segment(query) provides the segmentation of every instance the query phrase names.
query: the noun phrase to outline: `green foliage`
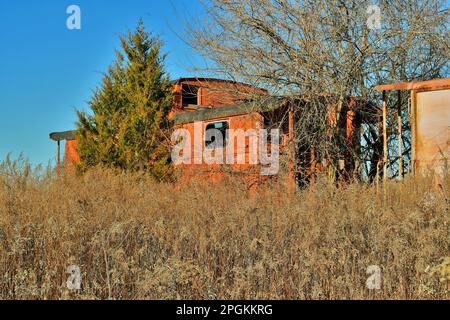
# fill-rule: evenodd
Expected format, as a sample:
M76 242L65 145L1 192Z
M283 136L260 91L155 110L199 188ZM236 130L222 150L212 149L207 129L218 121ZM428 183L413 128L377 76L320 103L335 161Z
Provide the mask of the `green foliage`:
M158 38L145 31L142 21L139 21L136 30L120 37L122 51L115 52L117 57L104 76L101 86L95 90L94 94L89 103L93 114L78 111L77 134L79 140L78 149L81 160L81 169L99 165L127 170L145 170L159 180L167 179L171 176L170 163L170 152L168 138L169 123L167 117L172 100L171 85L164 68L165 56L161 52L162 41Z

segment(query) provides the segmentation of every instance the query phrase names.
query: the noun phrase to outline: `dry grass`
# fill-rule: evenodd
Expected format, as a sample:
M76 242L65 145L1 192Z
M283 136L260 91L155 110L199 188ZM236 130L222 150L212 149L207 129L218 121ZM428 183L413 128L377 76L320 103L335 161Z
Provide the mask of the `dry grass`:
M213 189L192 185L175 189L169 185L157 184L142 176L95 170L80 178L70 177L57 181L49 174L38 177L26 167L8 161L0 167L0 298L5 299L316 299L449 299L448 283L439 279L443 275L433 273L434 268L449 254L449 179L439 191L430 189L431 181L408 181L389 184L386 199L376 193L375 187L357 183L340 191L322 181L290 200L281 187L275 186L263 193L246 194L236 185L217 186ZM382 291L371 291L365 288L367 266L377 264L382 268ZM82 290L77 292L66 289L67 266L78 264L82 271Z

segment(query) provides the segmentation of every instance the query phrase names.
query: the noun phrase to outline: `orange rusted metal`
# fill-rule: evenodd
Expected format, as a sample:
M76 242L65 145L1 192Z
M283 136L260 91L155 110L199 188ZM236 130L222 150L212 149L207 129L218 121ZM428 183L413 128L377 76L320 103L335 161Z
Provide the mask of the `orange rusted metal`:
M227 174L232 174L237 178L242 177L249 187L258 185L261 181L265 181L268 177L261 177L259 173L260 165L250 162L250 138L246 137L244 153L243 157L245 161L241 164L222 165L205 163L202 156L205 148L204 141L204 133L208 124L224 121L228 122L228 128L232 130L245 130L262 128L263 118L261 114L250 109L237 108L238 106L256 96L264 96L268 94L266 90L238 82L207 78L181 78L174 83L173 96L174 96L172 110L169 115L170 119L175 120L176 127L186 129L191 137L191 164L183 164L176 167L180 174L180 183L194 179L218 182ZM197 104L187 104L183 102L183 95L188 89L184 88L193 88L197 95ZM223 158L226 159L226 149L223 148ZM237 138L233 137L233 144L237 145ZM196 152L195 146L201 148ZM239 155L235 151L234 158ZM201 113L202 117L197 117Z
M256 95L267 95L267 90L262 89L246 84L237 82L211 78L181 78L174 82L172 91L173 95L173 104L172 109L169 115L169 119L171 119L175 113L195 111L201 107L214 108L228 106L238 105ZM196 91L197 98L194 104L183 104L183 96L190 88Z
M77 146L78 142L75 138L74 140L67 140L65 146L64 165L66 170L70 171L74 170L76 165L80 163L80 159L79 155L77 151Z

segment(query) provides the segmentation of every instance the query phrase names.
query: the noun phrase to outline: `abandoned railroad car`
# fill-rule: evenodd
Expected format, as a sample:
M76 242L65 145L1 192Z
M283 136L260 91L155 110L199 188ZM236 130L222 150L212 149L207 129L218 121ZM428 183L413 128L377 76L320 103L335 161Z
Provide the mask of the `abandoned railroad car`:
M228 137L227 132L233 130L241 130L246 131L276 128L280 130L278 148L280 155L285 161L289 173L288 177L291 185L295 184L295 180L302 179L323 168L323 162L315 161L313 151L306 151L310 154L298 154L299 160L295 160L293 140L294 140L294 122L298 121L299 113L294 113L288 102L282 99L269 97L267 90L262 89L249 85L232 81L208 78L182 78L173 82L173 106L169 116L175 127L184 129L194 138L197 129L200 133L199 139L201 146L202 152L209 148L211 137L206 136L209 129L214 129L223 132L224 141L222 141L224 147L229 143L228 139L233 139L233 144L238 145L237 137ZM251 161L250 154L251 138L246 136L243 149L234 152L234 157L241 157L245 160L238 164L224 165L207 163L201 159L196 159L194 140L191 138L192 162L175 166L180 170L182 180L188 180L194 177L216 180L228 172L244 177L249 186L259 183L268 179L267 175L260 175L262 163ZM340 122L336 123L336 107L330 106L328 121L345 132L345 136L348 144L359 143L359 129L361 125L361 118L354 110L357 99L349 98L340 118ZM72 131L59 133L51 133L50 138L58 142L58 169L59 167L60 141L66 140L65 150L64 167L69 169L80 160L76 150L76 139ZM348 155L348 159L343 159L345 169L350 172L355 166ZM268 149L272 151L272 144L269 137ZM299 170L299 162L303 169ZM253 102L259 100L258 104Z

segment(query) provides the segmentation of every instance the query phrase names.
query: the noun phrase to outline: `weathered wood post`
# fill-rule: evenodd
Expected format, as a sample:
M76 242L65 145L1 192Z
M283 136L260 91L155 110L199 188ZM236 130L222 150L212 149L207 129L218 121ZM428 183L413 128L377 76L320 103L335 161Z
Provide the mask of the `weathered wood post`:
M57 143L57 176L60 176L60 140L58 140Z
M289 190L290 194L293 194L295 190L295 182L294 163L295 156L294 151L294 124L293 109L292 105L290 106L289 107Z
M387 149L387 120L386 99L386 91L383 91L382 98L382 120L383 140L383 183L385 183L387 178L387 158L388 160L387 154L388 150Z
M416 92L415 90L411 90L411 114L410 118L411 130L411 166L412 174L415 175L416 173L416 154L417 150L416 146L417 140L416 142L417 129L416 108Z
M403 160L402 139L402 109L401 111L402 105L401 97L401 93L398 89L397 94L397 116L398 136L398 147L399 165L399 169L398 167L399 173L399 178L402 179L403 177Z

